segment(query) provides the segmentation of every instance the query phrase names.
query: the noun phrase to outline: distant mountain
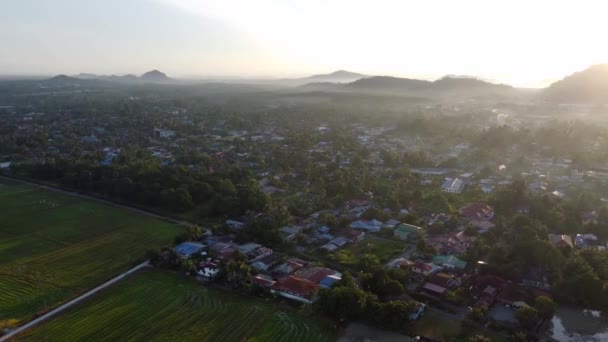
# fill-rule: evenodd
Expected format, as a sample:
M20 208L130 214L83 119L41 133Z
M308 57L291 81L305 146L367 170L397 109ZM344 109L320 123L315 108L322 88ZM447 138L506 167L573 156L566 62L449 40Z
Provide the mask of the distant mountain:
M323 74L315 75L305 78L309 80L332 82L336 82L336 80L341 80L345 82L352 82L359 79L365 78L370 76L362 74L348 71L344 70L339 70L329 74Z
M68 76L63 74L52 77L52 78L45 80L45 82L50 83L73 83L81 81L81 79L73 77Z
M311 83L347 83L355 81L369 76L362 74L352 72L343 70L339 70L328 74L320 74L302 78L276 80L272 82L285 86L300 86Z
M433 82L423 80L404 78L400 78L388 76L376 76L374 77L364 78L345 85L347 88L360 90L379 91L388 91L392 92L397 91L418 90L428 88Z
M551 101L562 103L608 103L608 64L600 64L589 67L585 70L577 72L558 81L550 85L544 92L545 97Z
M140 78L141 80L145 81L160 82L167 81L171 80L166 74L157 70L153 70L143 74Z
M509 85L496 84L473 78L461 77L445 77L435 81L431 81L416 79L402 78L387 76L374 76L372 77L363 78L347 84L329 83L310 83L300 87L299 90L307 91L343 92L377 94L382 94L428 98L447 97L469 98L482 97L498 97L511 96L515 95L515 89Z
M111 81L118 81L135 82L139 80L140 80L140 78L136 76L131 74L126 74L128 75L117 76L119 75L112 75L105 78Z
M94 79L99 78L99 76L95 74L89 73L81 73L79 74L74 76L74 77L82 79Z

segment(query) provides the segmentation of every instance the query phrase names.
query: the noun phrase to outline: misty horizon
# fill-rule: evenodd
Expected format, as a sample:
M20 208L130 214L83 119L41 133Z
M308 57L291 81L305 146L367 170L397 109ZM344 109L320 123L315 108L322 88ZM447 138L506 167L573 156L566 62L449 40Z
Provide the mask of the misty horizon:
M608 49L599 44L606 26L601 17L603 5L591 2L579 5L541 1L532 5L519 1L503 4L480 1L450 2L434 1L427 3L383 1L377 4L338 2L327 3L294 1L288 2L267 1L260 6L239 0L202 2L185 0L145 0L92 2L65 0L43 3L31 0L17 1L10 0L0 5L0 35L8 52L0 56L0 74L23 76L90 73L105 75L116 74L141 74L149 70L158 69L177 78L297 78L344 69L365 74L424 79L436 79L448 74L469 75L490 81L522 87L540 87L592 65L608 61Z

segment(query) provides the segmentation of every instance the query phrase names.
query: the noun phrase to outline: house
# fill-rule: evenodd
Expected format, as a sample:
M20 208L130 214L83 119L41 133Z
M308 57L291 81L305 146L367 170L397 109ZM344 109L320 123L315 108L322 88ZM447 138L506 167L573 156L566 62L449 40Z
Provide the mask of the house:
M270 277L266 275L260 274L256 275L251 277L251 283L255 285L259 286L263 288L268 288L273 287L271 286L275 284L275 281Z
M225 222L228 227L234 230L240 230L244 228L245 226L245 222L238 220L234 220L230 219Z
M257 261L270 256L273 254L273 250L269 248L262 246L260 247L255 249L245 254L247 258L249 263L253 263Z
M453 255L440 255L433 257L432 262L446 269L451 270L455 270L460 271L464 270L467 264L466 262Z
M328 253L334 252L335 251L339 249L339 247L331 243L328 243L320 247L320 249Z
M573 243L571 238L569 235L557 234L549 234L548 236L549 240L554 246L559 247L573 247Z
M259 272L263 272L269 269L275 262L276 261L274 255L270 255L265 257L251 263L251 267Z
M426 242L428 246L432 247L440 253L445 254L464 254L468 249L470 245L472 240L468 237L462 232L457 233L438 235L428 238Z
M426 305L424 303L416 302L417 303L417 307L415 311L410 314L409 319L410 321L414 321L419 319L424 313L426 309Z
M187 259L196 254L200 253L206 246L206 245L200 243L194 242L185 242L176 246L174 249L176 253L179 257L183 259Z
M402 222L399 221L394 219L389 219L382 227L382 228L393 229Z
M461 179L457 178L447 178L444 182L441 187L442 191L451 193L455 193L457 194L462 192L464 188L464 183Z
M237 246L237 250L241 253L245 255L261 247L262 247L262 245L255 243L251 242L241 245Z
M210 250L214 252L219 259L228 260L226 259L231 259L233 254L236 250L235 244L234 243L226 242L218 242L216 243L210 247Z
M448 290L445 287L428 282L423 285L422 289L425 293L436 296L440 297Z
M449 273L443 272L438 272L433 275L429 278L429 282L438 285L442 286L446 288L450 288L459 286L461 283L460 278L458 278L454 275Z
M437 272L442 269L441 267L431 263L425 263L420 261L416 261L412 266L411 270L414 275L425 277Z
M497 294L497 289L491 286L487 286L481 293L480 297L474 305L474 307L476 307L481 308L486 310L488 309L493 305L496 300Z
M529 288L529 290L539 289L544 290L551 290L551 284L547 275L543 269L535 267L528 266L523 275L522 274L522 279L520 284Z
M200 263L197 272L198 275L204 278L209 279L213 279L220 271L220 263L218 260L210 261L212 260L208 260Z
M471 203L459 209L459 214L469 220L474 221L472 220L481 221L487 221L491 220L494 216L494 208L486 204L480 203Z
M296 234L300 232L300 229L299 229L292 227L287 226L279 228L279 232L284 241L289 241L293 240L296 236Z
M496 225L491 222L487 221L474 220L469 223L474 227L477 228L479 233L485 233L496 226Z
M482 192L486 194L487 194L491 193L494 189L494 186L489 184L484 184L480 186Z
M351 230L346 233L346 238L350 240L350 242L355 243L361 241L365 238L365 232L363 231Z
M429 294L438 296L442 296L445 291L454 286L459 286L459 279L454 276L454 275L443 272L438 272L430 277L428 281L423 285L423 291Z
M290 258L284 263L278 266L275 270L280 273L287 274L291 274L296 271L307 265L307 262L303 260L295 258Z
M359 220L355 221L350 224L350 228L354 229L358 229L365 230L371 232L378 232L382 226L382 222L379 221L374 219L375 220Z
M582 226L583 225L598 224L599 214L595 211L587 211L589 212L584 212L580 214Z
M596 244L598 240L597 236L593 234L577 234L575 238L575 243L574 243L577 248L585 248Z
M403 269L410 268L413 264L413 262L407 259L400 257L401 258L397 258L390 261L386 264L386 267L391 268L405 268Z
M330 228L326 226L323 226L319 228L316 230L320 233L318 234L327 234L329 233L331 229Z
M271 292L290 299L304 303L311 304L316 301L319 290L319 286L315 283L303 278L296 277L291 275L283 278L271 285Z
M320 283L326 276L334 275L341 278L342 274L340 272L327 268L319 266L311 266L309 267L302 268L295 273L296 276L301 278L306 279L316 284Z
M418 233L425 231L420 227L404 223L402 223L397 226L396 227L393 233L394 237L398 238L402 240L406 240L410 238L415 238Z
M332 244L338 247L342 247L350 242L350 241L348 238L339 236L341 237L337 237L330 241L329 244Z
M323 288L330 289L340 280L341 280L341 276L335 275L337 274L334 274L327 276L322 280L319 282L319 286Z
M155 128L154 131L154 136L158 138L167 138L175 136L175 131L171 130L163 129L159 129Z
M317 237L319 240L330 241L334 239L334 236L330 234L324 233L326 234L317 234Z

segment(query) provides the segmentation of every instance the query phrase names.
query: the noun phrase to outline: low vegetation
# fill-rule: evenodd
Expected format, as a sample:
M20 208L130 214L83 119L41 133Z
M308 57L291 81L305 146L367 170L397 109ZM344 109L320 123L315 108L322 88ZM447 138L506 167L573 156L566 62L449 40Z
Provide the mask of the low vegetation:
M194 281L175 276L161 271L144 271L135 275L92 300L58 318L30 331L19 339L23 341L40 341L90 340L102 336L107 340L176 341L204 341L208 340L221 341L333 341L335 332L323 322L305 318L277 307L275 303L251 297L243 297L213 289L203 287Z
M146 250L170 244L181 228L175 225L125 210L19 183L11 183L1 180L0 185L0 252L0 327L17 325L109 279L143 260Z

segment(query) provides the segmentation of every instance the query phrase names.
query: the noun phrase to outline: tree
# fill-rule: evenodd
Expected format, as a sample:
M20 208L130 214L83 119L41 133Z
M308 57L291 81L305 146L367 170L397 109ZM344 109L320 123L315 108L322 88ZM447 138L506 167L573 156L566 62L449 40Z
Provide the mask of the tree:
M182 267L187 274L191 274L195 272L196 270L196 265L194 261L190 259L186 259L188 260L183 261Z
M376 318L382 326L392 329L401 329L409 321L409 317L414 311L416 307L415 302L392 301L384 303L379 304L378 316Z
M492 340L490 338L483 335L478 335L480 334L472 336L467 340L470 342L491 342Z
M336 228L337 226L337 220L335 216L327 213L324 213L321 220L325 225L331 228Z
M366 309L368 298L365 292L355 287L347 286L337 286L330 290L322 290L320 294L320 304L324 312L335 319L356 319L364 317L364 313Z
M363 254L359 260L359 267L363 270L368 270L375 266L379 265L380 261L377 256L372 254L366 253L367 254Z
M467 316L467 318L473 321L478 322L482 321L486 316L486 312L487 311L482 308L478 307L473 307Z
M418 238L418 240L416 246L418 252L424 254L427 252L427 245L425 240L423 239L425 238Z
M561 280L557 282L556 292L562 300L575 304L597 307L606 301L603 289L604 285L587 261L574 253L565 263L562 268L562 275Z
M147 250L145 254L145 258L150 261L151 265L156 266L157 266L161 256L158 250L150 249L152 250Z
M516 310L516 317L519 322L523 328L527 329L531 329L535 327L538 322L538 312L535 308L528 306L524 306Z
M545 319L551 319L555 313L556 309L556 305L554 301L550 298L545 296L539 296L535 298L534 306L538 313L540 318Z
M225 272L226 280L230 283L235 287L242 287L249 279L251 275L251 269L244 255L237 251L235 251L233 255L233 260L227 263L225 267Z
M199 240L202 234L202 230L200 226L196 225L188 225L187 229L187 233L189 237L189 240L195 240L193 241Z
M376 207L372 207L363 212L362 217L363 218L369 220L376 219L381 220L384 218L385 214L382 210Z

